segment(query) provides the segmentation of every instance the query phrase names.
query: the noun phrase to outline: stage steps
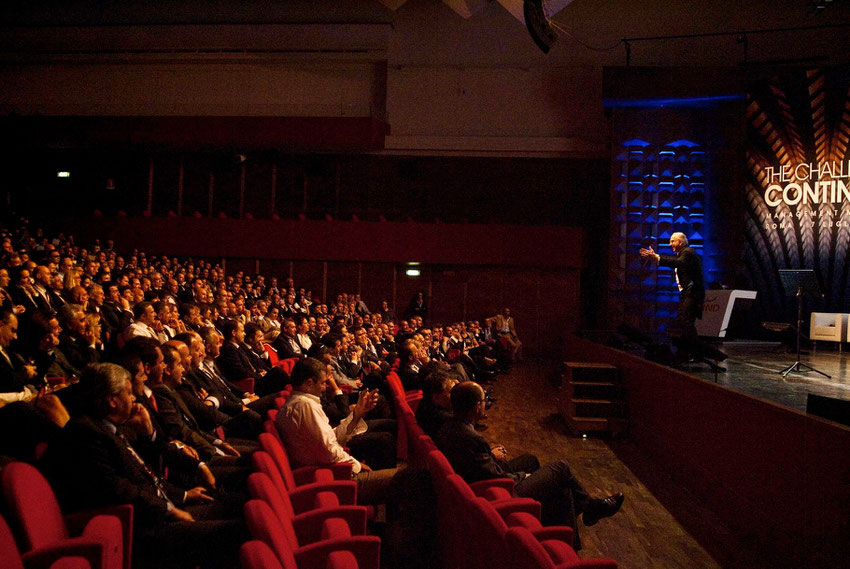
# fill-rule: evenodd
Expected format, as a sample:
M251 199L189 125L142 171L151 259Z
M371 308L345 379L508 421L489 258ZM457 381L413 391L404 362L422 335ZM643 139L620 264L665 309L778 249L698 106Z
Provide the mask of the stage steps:
M625 432L627 424L625 400L623 396L619 370L615 365L591 362L564 362L564 369L558 405L560 413L573 433L578 434L593 432L603 432L615 435Z

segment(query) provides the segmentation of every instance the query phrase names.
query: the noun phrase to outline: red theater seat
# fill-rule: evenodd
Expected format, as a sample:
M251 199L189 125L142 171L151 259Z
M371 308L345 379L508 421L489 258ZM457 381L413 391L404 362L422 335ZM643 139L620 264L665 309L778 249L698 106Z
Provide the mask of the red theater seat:
M505 540L508 566L514 569L617 569L617 562L609 558L588 559L580 559L572 547L562 541L555 539L540 539L527 529L519 527L509 528L505 535Z
M57 547L74 546L90 552L87 558L93 566L105 569L129 569L132 538L132 506L124 506L93 512L86 512L63 517L54 494L47 481L38 470L26 463L14 462L4 467L0 475L4 497L11 520L19 530L21 548L27 552Z
M85 546L59 546L35 550L29 552L23 555L20 554L10 529L4 519L0 516L0 569L91 569L91 565L86 558L88 554ZM96 557L99 553L93 550L92 557Z
M266 543L285 567L295 566L301 569L325 569L331 553L337 551L348 551L355 557L358 567L365 569L378 569L380 556L380 538L373 536L351 536L347 525L344 521L335 518L324 521L320 540L311 542L307 541L304 536L298 535L293 525L286 520L281 522L266 503L260 500L250 500L244 507L246 524L252 537Z

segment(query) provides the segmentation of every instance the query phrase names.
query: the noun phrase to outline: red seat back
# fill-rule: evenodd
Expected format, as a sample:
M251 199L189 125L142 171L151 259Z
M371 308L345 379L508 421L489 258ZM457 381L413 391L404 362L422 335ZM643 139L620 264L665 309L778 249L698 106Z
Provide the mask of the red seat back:
M249 500L244 507L244 516L249 532L253 538L264 542L270 547L284 566L296 566L294 552L298 547L297 539L291 521L287 520L281 522L266 503L260 500Z
M267 503L280 520L286 517L292 519L295 513L287 492L280 493L280 491L266 474L261 472L254 472L247 478L247 485L251 498L261 500Z
M240 549L240 564L242 569L299 569L294 565L284 567L269 546L264 542L257 540L252 540L243 544Z
M290 492L289 491L277 465L274 462L270 455L264 451L253 452L252 459L253 466L256 472L261 472L269 478L281 494Z
M259 442L263 451L269 454L279 469L288 490L292 490L296 488L296 484L289 459L283 446L278 439L267 433L261 433L259 436Z
M24 569L18 549L13 536L9 527L4 519L0 516L0 569Z
M273 367L277 365L279 361L279 358L276 350L268 343L264 343L263 345L266 352L269 356L269 362Z
M26 551L43 547L69 537L64 519L52 489L41 473L31 465L21 462L13 462L2 469L2 485L4 497L11 515L17 520L21 530L22 546Z

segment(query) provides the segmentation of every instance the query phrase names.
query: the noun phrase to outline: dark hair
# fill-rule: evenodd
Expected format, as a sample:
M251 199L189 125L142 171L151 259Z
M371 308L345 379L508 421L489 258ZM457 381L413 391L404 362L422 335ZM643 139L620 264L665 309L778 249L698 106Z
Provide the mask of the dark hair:
M137 304L133 307L133 311L134 319L137 320L143 315L147 308L149 306L153 308L153 304L148 301L142 301Z
M127 341L122 351L123 354L133 354L140 358L144 365L152 365L156 363L157 357L157 351L160 347L160 343L155 339L148 337L135 337Z
M306 358L297 362L293 368L290 378L293 386L296 387L300 386L308 380L321 378L321 374L326 370L326 365L322 362L314 358Z
M337 342L342 342L342 334L334 332L330 332L321 337L321 344L329 348L335 348Z
M461 418L465 417L481 402L482 392L481 386L469 380L456 385L451 392L451 401L454 417Z
M165 344L161 346L161 350L163 355L165 365L169 366L175 362L181 360L181 357L177 348L176 349L173 345Z
M230 340L234 335L238 327L238 323L236 320L228 319L221 325L221 331L223 336L226 340Z
M256 333L256 331L260 330L260 326L254 322L250 322L245 325L244 330L246 338L252 338Z

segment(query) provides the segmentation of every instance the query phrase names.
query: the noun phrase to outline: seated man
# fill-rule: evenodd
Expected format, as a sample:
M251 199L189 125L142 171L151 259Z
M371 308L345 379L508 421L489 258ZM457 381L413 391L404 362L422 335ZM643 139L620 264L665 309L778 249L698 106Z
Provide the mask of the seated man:
M296 466L325 465L348 462L352 463L352 473L358 484L358 493L363 503L378 503L381 496L385 495L397 468L372 471L370 467L349 454L343 447L351 438L366 431L368 427L362 417L377 404L377 392L362 390L353 411L332 430L328 418L322 409L320 398L327 385L328 372L325 364L313 358L308 358L297 363L291 375L293 390L277 417L276 425L291 459Z
M450 395L453 388L458 384L458 380L450 375L446 370L434 368L424 379L422 383L423 393L423 398L417 408L415 414L417 422L424 432L432 438L436 437L445 423L452 419L452 411Z
M476 432L473 425L485 415L485 391L474 381L457 384L451 391L453 418L442 427L435 441L439 449L443 452L457 474L469 483L492 478L512 478L516 483L515 489L518 496L536 499L542 503L541 521L546 525L566 525L575 529L575 549L581 548L577 525L577 516L582 515L585 526L595 525L600 519L616 514L625 499L622 493L617 493L603 499L591 498L572 473L567 461L559 461L540 468L537 458L532 455L523 455L509 461L504 447L491 447L483 436Z
M11 310L0 309L0 406L15 401L31 401L36 395L38 390L33 384L37 383L36 369L34 365L27 364L16 354L10 350L10 344L17 338L18 320L15 314Z
M204 505L199 503L213 501L201 486L185 491L161 480L118 431L118 427L134 425L141 430L150 431L150 421L146 411L134 402L129 372L114 364L95 364L85 370L80 383L86 387L88 406L84 415L68 423L59 438L51 443L44 457L44 468L64 511L75 511L131 503L134 507L134 567L236 567L238 547L247 537L244 525L237 515L228 519L215 504Z

